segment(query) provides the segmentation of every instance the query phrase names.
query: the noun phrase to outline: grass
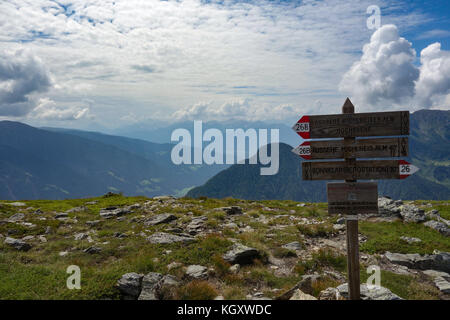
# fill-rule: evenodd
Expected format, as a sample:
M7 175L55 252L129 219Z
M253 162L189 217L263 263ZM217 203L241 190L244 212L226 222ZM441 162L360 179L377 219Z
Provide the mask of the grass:
M383 253L387 251L402 253L408 253L431 254L435 249L446 252L450 251L450 238L443 236L438 232L421 224L411 223L404 223L400 221L390 222L373 222L361 221L359 225L360 232L368 237L368 241L360 245L360 251L368 253ZM409 244L407 242L400 240L401 236L413 237L421 239L421 242Z
M0 233L3 237L10 236L18 239L30 235L44 235L48 243L41 243L37 237L32 242L33 248L27 252L19 252L4 244L0 236L0 299L119 299L120 295L114 284L124 273L133 272L145 274L149 272L172 273L183 283L178 289L164 294L164 298L212 299L221 294L227 299L244 299L246 295L257 290L270 297L276 295L274 289L287 290L298 282L302 275L333 270L346 274L346 258L332 250L322 249L312 255L311 259L298 261L293 273L279 277L267 264L269 255L295 264L295 252L282 248L284 244L297 240L306 248L309 240L334 236L332 224L336 217L326 217L326 204L309 204L298 206L299 202L278 200L252 201L235 199L185 198L177 200L178 206L173 206L143 197L124 197L118 193L107 197L52 201L44 200L20 201L27 203L23 208L7 205L12 201L0 201L0 221L4 221L17 212L25 213L24 220L36 226L30 227L18 223L0 222ZM361 251L372 254L388 251L407 253L431 253L434 249L450 251L449 239L435 231L420 224L412 224L360 221L360 232L368 237L368 241L360 245ZM154 232L164 231L168 225L146 226L142 223L147 217L164 212L174 213L178 218L175 223L186 225L191 218L187 213L192 212L194 216L207 216L206 226L213 231L209 234L198 237L195 242L187 244L177 243L163 245L149 244L141 234L149 235ZM436 288L418 278L382 271L382 284L404 298L415 299L435 299L437 295ZM230 238L261 251L261 258L248 266L243 266L236 275L229 272L230 265L221 257L234 245ZM124 216L124 222L113 219L104 219L99 216L100 209L110 206L123 206L150 201L151 210L142 207ZM185 267L191 264L198 264L214 269L213 276L206 281L187 282L184 278ZM234 216L232 221L242 228L249 225L254 231L241 232L235 229L223 229L222 224L230 222L230 218L218 208L233 205L241 206L245 214ZM81 268L81 290L70 290L66 288L67 268L72 264ZM325 277L313 285L313 294L317 295L322 289L339 284L334 279ZM54 213L85 206L83 210L69 213L69 221L54 220ZM438 209L443 217L449 217L448 205L444 202L431 202L434 206L425 210ZM95 243L74 240L74 234L87 231ZM421 243L409 244L399 240L400 235L423 239ZM82 250L94 244L103 250L97 254L86 254ZM307 217L321 223L308 225L298 223L298 219ZM86 225L88 220L102 220L99 224L93 227ZM173 262L179 262L180 266L169 271L166 266ZM128 235L123 240L113 236L117 232ZM58 256L60 251L69 251L68 256ZM369 275L361 274L361 280L365 279ZM44 213L34 213L38 208ZM85 204L92 201L98 201L93 204ZM44 233L50 227L51 232Z

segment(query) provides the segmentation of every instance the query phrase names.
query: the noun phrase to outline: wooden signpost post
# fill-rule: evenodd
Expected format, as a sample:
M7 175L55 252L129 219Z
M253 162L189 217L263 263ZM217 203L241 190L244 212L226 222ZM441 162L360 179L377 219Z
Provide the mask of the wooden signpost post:
M347 246L348 276L349 296L352 301L360 298L359 257L358 226L358 214L378 213L378 191L376 182L361 183L356 180L397 179L403 179L416 172L418 168L404 160L357 160L357 158L367 159L374 158L392 158L409 156L408 138L403 136L409 135L409 111L362 113L354 113L354 107L351 101L347 98L342 108L342 114L326 115L303 116L292 128L304 139L328 138L344 138L339 140L324 140L308 141L291 150L302 158L308 160L335 159L343 159L343 161L319 161L302 163L302 180L345 180L345 183L327 183L328 213L333 214L346 214ZM374 137L380 138L357 139L356 137ZM397 136L388 138L385 136Z

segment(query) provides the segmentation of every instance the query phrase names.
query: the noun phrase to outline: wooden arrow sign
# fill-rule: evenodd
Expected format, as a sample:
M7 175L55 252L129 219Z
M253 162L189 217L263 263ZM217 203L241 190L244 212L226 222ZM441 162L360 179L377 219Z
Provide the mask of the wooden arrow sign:
M366 213L364 214L373 213L378 213L378 198L377 183L369 183L327 183L328 214L347 214Z
M302 162L302 172L303 180L352 180L393 179L404 179L418 171L419 169L415 166L404 160L359 160L349 164L349 163L345 161L313 162Z
M408 156L408 138L379 138L375 139L361 139L352 141L338 140L318 140L305 142L291 150L304 159L309 160L329 159L350 158L374 158L397 157L404 157Z
M328 138L355 137L382 136L396 136L409 135L409 111L397 111L393 112L383 112L365 113L343 114L321 115L304 116L293 126L293 130L297 132L303 139Z

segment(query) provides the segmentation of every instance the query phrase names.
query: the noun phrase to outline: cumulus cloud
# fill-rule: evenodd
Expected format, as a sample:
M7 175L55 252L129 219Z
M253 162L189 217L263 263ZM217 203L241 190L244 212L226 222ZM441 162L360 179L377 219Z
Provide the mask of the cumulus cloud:
M441 50L441 43L433 43L421 51L420 60L421 64L420 69L420 76L416 84L416 102L419 106L428 107L432 106L434 101L433 100L441 98L445 99L445 95L450 94L450 52ZM446 107L450 107L449 103Z
M207 102L200 102L187 107L181 108L175 112L173 120L179 121L188 120L202 120L206 121L211 120L250 120L254 121L275 120L291 120L297 117L301 111L300 107L289 104L283 104L275 105L268 103L264 104L245 98L237 98L221 103L211 101Z
M74 106L70 107L58 107L55 101L47 98L41 98L37 106L33 110L29 116L37 119L48 120L78 120L84 118L92 118L92 115L90 113L90 108L85 106L83 107Z
M419 70L414 64L416 57L416 52L412 47L411 43L404 38L399 36L396 25L385 25L380 28L372 35L369 43L364 45L361 59L353 64L351 68L344 75L340 84L340 90L348 92L354 97L357 102L375 105L388 101L396 103L400 103L414 96L415 92L415 82L419 76Z
M14 52L4 52L0 54L0 115L5 116L22 116L28 113L34 106L34 102L32 98L33 94L47 91L52 86L52 81L49 72L40 59L35 56L30 52L25 50L18 50Z

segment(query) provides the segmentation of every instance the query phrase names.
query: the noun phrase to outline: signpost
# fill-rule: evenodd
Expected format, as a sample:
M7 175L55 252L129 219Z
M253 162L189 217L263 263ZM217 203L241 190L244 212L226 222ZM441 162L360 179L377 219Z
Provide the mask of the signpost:
M308 141L291 150L306 160L335 159L351 157L358 158L374 158L397 157L408 157L408 138L378 138L376 139L361 139L345 144L343 140L326 140Z
M403 136L409 135L409 111L382 112L368 113L354 113L354 107L351 101L347 98L342 108L342 114L326 115L303 116L292 128L304 139L326 138L344 138L337 140L329 140L307 141L292 150L302 158L308 160L343 159L343 161L318 161L302 163L302 180L345 180L345 183L327 183L328 210L330 214L346 214L348 277L349 295L352 300L360 299L359 258L358 227L358 214L373 213L378 213L378 191L376 182L362 183L356 180L395 179L403 179L415 173L419 169L405 160L357 160L357 158L369 159L374 158L391 158L408 156L408 138ZM379 138L356 139L356 137L371 137L378 136ZM388 138L385 136L397 136Z

